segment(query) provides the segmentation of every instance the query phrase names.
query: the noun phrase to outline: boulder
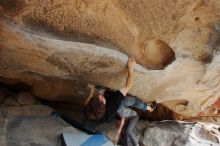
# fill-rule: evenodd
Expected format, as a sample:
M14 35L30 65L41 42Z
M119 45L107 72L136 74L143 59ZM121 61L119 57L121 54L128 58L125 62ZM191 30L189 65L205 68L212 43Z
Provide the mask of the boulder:
M147 121L139 120L134 129L134 132L140 144L144 146L171 146L175 145L179 146L188 145L192 146L197 145L202 145L207 146L209 145L218 146L220 138L219 125L215 124L206 123L200 122L186 122L167 120L166 121L152 122ZM106 124L101 125L97 127L97 129L104 133L113 141L115 140L115 133L117 130L120 122L114 121L113 122Z
M59 134L61 134L61 132L72 132L77 134L78 130L71 126L61 119L57 117L58 118L50 117L49 115L51 111L53 111L50 107L43 105L34 105L30 106L27 106L1 107L1 114L2 112L6 115L3 120L1 117L0 125L1 123L0 132L0 139L1 145L6 146L13 146L40 145L45 145L49 146L60 145Z
M27 91L34 96L52 101L65 101L77 103L82 105L88 93L87 84L89 82L114 89L119 89L125 84L127 75L126 63L129 55L134 57L138 63L135 67L135 81L133 86L129 93L140 98L145 102L158 101L156 102L164 105L174 113L183 117L194 117L199 115L218 100L220 93L219 67L220 69L219 38L220 34L219 15L219 0L206 1L202 0L190 1L167 1L161 2L148 0L144 1L139 0L128 3L124 0L120 1L107 0L99 1L62 0L58 1L42 0L36 0L24 1L15 0L11 1L0 1L0 17L0 79L2 83L15 85L21 83L27 86ZM172 103L177 101L184 101L188 104L183 106L182 102ZM215 111L219 111L219 106L216 106Z
M147 127L144 133L144 135L143 144L149 146L156 146L154 145L161 146L184 145L211 145L215 146L219 145L219 141L220 137L219 136L219 131L216 129L220 126L214 124L202 123L189 123L185 122L169 121L162 121L162 122L151 124Z
M0 105L10 94L5 88L0 87Z
M16 106L20 105L17 101L17 97L18 96L14 95L12 96L11 96L5 99L3 103L2 102L2 106Z
M37 103L37 99L36 101L35 97L33 97L30 93L26 92L20 92L17 98L17 102L22 105L32 105Z

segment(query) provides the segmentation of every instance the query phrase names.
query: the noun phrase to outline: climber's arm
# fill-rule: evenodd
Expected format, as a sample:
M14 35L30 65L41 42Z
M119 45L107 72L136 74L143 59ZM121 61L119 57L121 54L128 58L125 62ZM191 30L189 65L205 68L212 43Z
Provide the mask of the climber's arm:
M125 118L123 117L121 117L120 121L120 125L118 131L117 132L119 136L121 132L125 122Z
M88 84L89 89L90 87L90 92L87 98L86 97L85 106L86 106L89 101L93 96L95 89L95 85L91 84Z
M128 61L128 74L125 86L124 87L120 89L120 92L125 96L131 88L133 84L134 77L134 73L133 69L136 63L134 58L129 58Z

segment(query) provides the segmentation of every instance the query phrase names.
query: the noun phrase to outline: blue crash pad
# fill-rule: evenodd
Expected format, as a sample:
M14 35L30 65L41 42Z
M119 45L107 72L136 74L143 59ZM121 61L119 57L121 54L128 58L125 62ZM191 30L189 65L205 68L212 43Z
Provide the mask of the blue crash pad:
M62 146L114 146L111 142L105 135L101 134L97 134L91 135L84 133L67 133L65 132L61 134L61 138Z

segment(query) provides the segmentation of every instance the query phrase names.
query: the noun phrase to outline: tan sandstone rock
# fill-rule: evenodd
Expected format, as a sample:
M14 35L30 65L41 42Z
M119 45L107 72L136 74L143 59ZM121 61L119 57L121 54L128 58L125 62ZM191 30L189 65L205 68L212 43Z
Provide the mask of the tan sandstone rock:
M3 84L11 84L12 79L15 83L23 83L30 88L30 93L39 98L47 99L53 101L67 101L82 104L87 93L86 84L90 82L111 88L117 89L123 86L127 77L126 63L129 55L136 58L138 65L135 66L135 81L130 93L141 98L146 102L155 100L162 104L175 113L174 115L181 115L185 117L197 116L207 108L215 103L220 98L220 77L219 73L220 67L219 41L220 27L220 5L218 0L201 0L173 1L139 0L128 2L125 0L120 1L116 0L96 0L92 1L72 0L56 0L52 1L48 0L33 0L23 1L16 0L12 1L0 1L0 8L1 15L0 24L0 76L4 78ZM175 101L183 101L188 104L183 104ZM215 106L217 112L220 106Z

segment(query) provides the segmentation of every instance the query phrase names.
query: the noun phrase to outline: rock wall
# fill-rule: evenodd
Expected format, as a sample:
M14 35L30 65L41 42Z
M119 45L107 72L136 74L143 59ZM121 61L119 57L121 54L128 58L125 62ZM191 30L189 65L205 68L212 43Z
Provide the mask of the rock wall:
M135 81L130 93L139 97L146 102L155 100L183 117L219 115L220 80L219 75L220 65L219 43L220 29L220 2L217 0L189 0L183 1L169 0L165 1L159 0L131 1L119 0L95 0L91 1L87 0L31 0L23 1L17 0L2 0L0 3L0 73L0 80L3 84L12 85L23 83L28 86L31 93L37 97L54 101L67 101L82 104L87 93L86 83L90 82L115 89L121 88L124 84L127 76L126 64L128 56L132 56L136 58L138 64L135 68Z
M0 142L1 146L21 146L38 145L57 146L61 145L61 140L58 136L63 132L78 134L84 132L72 126L58 116L63 113L71 119L83 123L83 125L88 123L82 115L78 115L82 110L78 111L69 109L73 108L73 105L65 106L68 104L59 104L62 102L57 102L56 108L60 114L54 112L54 109L46 105L44 105L33 96L27 92L21 91L23 92L17 93L6 89L0 86ZM220 142L220 126L216 124L197 122L191 122L171 121L169 120L157 122L151 122L140 120L134 130L139 142L144 146L162 146L183 145L199 145L210 146L208 145L218 146ZM119 124L115 119L111 123L99 124L96 130L98 130L109 137L113 143L115 140L115 133L118 128ZM62 108L66 109L66 111L59 111Z
M134 132L137 137L139 141L140 145L147 146L173 146L171 145L185 146L189 145L191 146L195 146L199 145L208 146L210 145L217 146L219 145L219 125L205 123L199 122L191 122L171 121L167 120L167 121L154 122L150 123L146 121L139 121L135 129L134 128ZM109 137L114 141L115 133L114 133L117 129L117 122L115 121L111 123L111 126L103 125L98 127L98 129L104 132Z

